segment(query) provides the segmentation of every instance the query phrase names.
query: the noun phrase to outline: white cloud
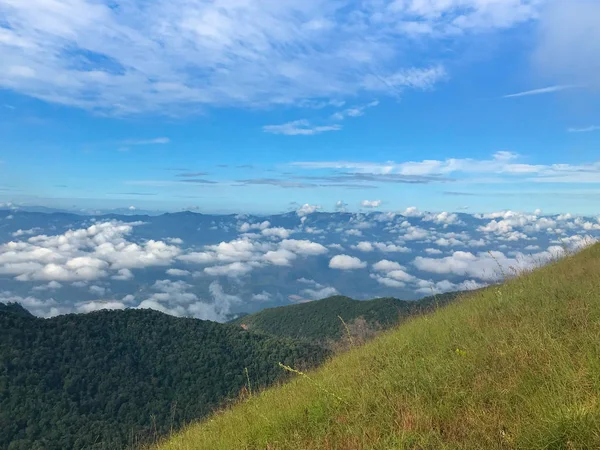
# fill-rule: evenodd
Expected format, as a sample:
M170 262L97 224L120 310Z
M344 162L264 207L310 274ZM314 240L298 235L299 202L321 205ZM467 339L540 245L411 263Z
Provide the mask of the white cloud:
M329 287L318 285L318 287L314 289L308 288L301 291L302 296L306 297L312 300L317 300L322 299L336 295L339 295L339 292L333 287Z
M588 132L599 131L600 130L600 126L589 126L587 127L582 127L576 128L578 127L572 127L568 129L569 132L574 133L584 133Z
M424 229L418 227L414 227L410 226L412 227L407 228L406 233L400 237L404 240L413 241L418 241L426 239L430 236L430 232Z
M454 238L447 239L445 238L440 238L434 241L436 245L444 247L451 246L455 246L464 245L461 241Z
M321 255L327 253L328 249L321 244L306 240L300 240L289 239L283 240L280 244L280 248L291 251L301 255Z
M376 100L365 105L352 107L332 114L331 119L340 121L345 119L347 117L359 117L363 115L367 109L377 106L380 103Z
M93 285L88 288L89 292L95 295L100 297L104 296L107 290L103 287L101 286Z
M534 0L483 1L479 0L408 1L386 0L379 2L333 3L322 0L276 2L271 0L249 1L224 0L220 2L176 0L159 0L149 3L138 0L112 2L87 0L5 0L0 6L4 26L0 28L0 52L5 70L0 75L0 86L47 101L90 109L119 113L196 111L202 106L253 106L302 103L340 103L339 98L365 90L396 95L404 88L426 89L445 77L445 69L437 64L423 68L411 67L402 51L417 34L432 39L446 39L463 34L508 28L536 17L538 1Z
M370 274L370 277L374 279L379 283L387 287L392 288L402 288L406 287L406 283L396 280L377 274Z
M244 233L254 229L261 230L261 231L266 229L270 227L270 225L271 225L269 221L264 221L260 223L255 223L251 224L247 222L245 222L240 225L239 230Z
M514 257L508 257L503 252L497 251L474 254L470 252L458 251L449 256L442 258L417 257L413 262L414 266L423 271L440 274L453 274L457 276L473 277L486 282L493 282L501 280L506 276L511 276L557 258L564 256L564 248L560 246L550 246L544 251L533 254L524 254L520 252L514 252ZM563 240L563 244L574 251L592 244L595 240L589 237L576 235Z
M322 208L321 206L317 205L303 204L296 212L299 217L303 217L316 212Z
M123 268L118 270L116 275L113 275L111 278L114 280L129 280L133 278L134 277L132 272L128 269L127 268Z
M336 202L335 206L335 210L338 212L346 212L346 210L347 206L349 205L341 200L340 200Z
M19 303L30 312L35 315L42 317L52 317L66 312L53 298L47 299L39 299L33 296L23 297L16 295L9 291L0 291L0 303Z
M416 292L425 295L432 295L441 294L447 292L466 291L478 289L486 287L486 284L473 280L466 280L459 283L455 283L445 280L435 282L433 281L419 280L416 284Z
M226 265L208 267L204 269L205 273L212 276L222 276L233 277L233 278L244 275L252 271L254 266L247 263L239 262L234 262Z
M252 298L253 301L264 302L269 300L273 297L268 292L264 291L258 294L253 294L251 298Z
M19 237L23 236L32 235L41 231L41 228L32 228L30 229L24 230L20 229L10 235L14 236L12 237Z
M182 277L189 276L191 273L187 270L173 268L166 270L166 274L171 276L178 277Z
M296 254L288 250L284 249L279 249L279 250L267 252L264 256L263 259L275 265L282 266L290 266L292 261L297 258Z
M378 208L382 203L382 201L380 200L364 200L361 202L361 206L365 208Z
M157 145L162 145L170 143L170 139L166 137L158 137L160 138L145 139L131 140L123 141L123 145L134 146Z
M150 240L139 244L128 241L126 237L139 223L123 223L113 221L98 223L84 229L70 230L63 234L54 236L40 235L31 237L25 242L10 242L0 245L0 274L14 275L20 281L36 280L61 281L94 280L107 277L113 271L119 276L119 269L126 269L169 265L180 252L178 247L169 245L161 241Z
M558 92L571 89L578 87L579 86L567 85L555 85L557 86L552 86L525 91L512 94L505 95L504 98L512 98L528 96L540 95Z
M122 302L111 300L102 301L98 300L99 301L92 301L79 304L76 308L76 311L80 313L88 313L101 310L122 310L126 308L126 305Z
M349 236L354 236L359 237L363 236L363 234L361 230L357 229L348 229L343 232Z
M399 263L387 260L382 260L372 265L375 271L388 272L396 270L404 270L405 268L401 265Z
M427 183L442 182L449 182L449 176L457 176L464 177L467 181L471 176L474 183L481 179L474 176L496 174L499 180L517 180L541 183L600 183L600 161L578 164L559 163L549 164L531 164L517 161L522 157L512 152L500 151L494 154L491 159L453 158L442 160L409 161L396 163L392 161L384 162L323 161L309 162L295 162L291 164L295 167L309 169L332 170L343 170L351 174L369 174L372 182L402 181ZM414 217L420 212L416 209L409 208L403 215Z
M388 244L380 242L374 242L362 241L352 248L365 252L371 252L376 249L383 252L390 253L407 253L412 251L408 247L400 246L393 244Z
M459 224L461 223L458 218L457 214L445 212L439 213L430 213L425 215L422 219L424 221L429 221L438 224L446 225Z
M420 212L418 208L413 206L407 208L403 213L402 211L402 215L406 217L419 217L423 216L424 213Z
M351 270L364 268L368 265L358 258L347 255L337 255L330 259L329 267L333 269L346 270Z
M274 237L282 239L285 239L289 237L292 232L291 230L286 229L282 227L275 227L273 228L269 228L262 230L261 234L266 237Z
M317 126L311 125L309 121L304 119L294 121L279 125L271 125L263 126L263 131L267 133L289 135L315 135L330 131L338 131L342 129L342 126L336 124L332 125L327 125Z
M374 249L373 245L369 242L363 241L361 242L359 242L356 246L352 247L355 248L360 251L367 252L372 252Z
M31 290L35 291L39 291L54 290L62 288L62 284L55 281L50 281L49 283L42 285L36 286Z

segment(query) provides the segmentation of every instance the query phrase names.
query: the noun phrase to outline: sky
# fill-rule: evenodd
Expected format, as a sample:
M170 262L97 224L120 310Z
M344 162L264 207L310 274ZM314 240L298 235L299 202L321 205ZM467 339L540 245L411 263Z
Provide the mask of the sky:
M600 196L600 27L600 2L596 0L288 0L0 0L0 202L73 209L124 208L176 211L274 213L296 210L305 204L322 211L399 211L416 204L421 210L487 212L506 209L552 213L595 214Z

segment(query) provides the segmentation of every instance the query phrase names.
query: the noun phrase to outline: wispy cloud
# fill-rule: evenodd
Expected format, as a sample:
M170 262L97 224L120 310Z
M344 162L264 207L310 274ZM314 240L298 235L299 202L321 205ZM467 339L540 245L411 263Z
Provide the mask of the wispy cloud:
M555 86L551 86L517 93L509 94L502 97L504 98L512 98L528 96L540 95L554 93L579 87L575 85L557 85Z
M218 182L212 180L196 178L190 178L186 179L178 180L180 182L187 183L206 184L218 184Z
M134 146L157 145L162 145L170 143L170 139L166 137L161 137L157 138L149 139L128 140L121 142L125 145L130 146Z
M186 172L184 173L180 173L176 175L177 177L186 178L200 177L208 175L208 173L206 172Z
M573 127L568 129L568 132L575 133L583 133L587 132L600 131L600 126L590 126L588 127L583 127L579 128Z
M330 117L334 120L342 120L347 117L359 117L363 115L367 109L374 107L379 105L379 101L375 100L365 105L352 107L335 113Z
M343 128L338 124L331 125L315 126L311 125L309 121L304 119L294 121L279 125L268 125L263 127L264 132L275 134L292 135L313 135L331 131L338 131Z
M445 72L442 66L417 67L401 52L417 31L430 39L451 39L465 32L475 33L510 27L536 17L540 2L536 0L513 0L490 2L479 0L450 0L430 2L389 0L360 2L333 2L325 0L254 1L124 0L5 0L0 3L0 52L4 66L0 76L0 87L50 102L113 114L152 112L167 114L193 113L206 106L226 106L239 107L306 103L318 106L366 91L396 95L404 88L427 88L436 83Z
M556 163L552 164L531 164L519 162L520 155L509 152L504 151L495 153L491 159L453 158L442 160L431 160L398 162L382 162L323 161L301 162L290 163L292 166L311 170L324 170L347 171L347 174L339 174L325 175L325 178L345 176L354 178L362 176L366 180L384 182L389 181L389 177L398 178L398 182L407 182L412 178L417 182L425 183L430 182L447 182L451 180L448 176L454 176L456 180L466 180L477 181L471 176L488 175L494 175L496 179L486 179L485 183L498 183L516 179L524 181L540 183L600 183L600 161L583 164ZM315 178L319 176L310 175L305 178ZM406 181L400 181L407 177Z

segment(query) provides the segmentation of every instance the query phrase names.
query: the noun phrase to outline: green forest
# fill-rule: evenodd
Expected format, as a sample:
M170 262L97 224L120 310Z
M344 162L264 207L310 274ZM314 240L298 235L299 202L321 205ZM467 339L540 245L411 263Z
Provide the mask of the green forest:
M242 391L271 385L287 376L278 363L301 368L318 364L328 357L329 352L321 346L246 331L238 326L171 316L149 310L101 311L84 315L68 315L47 319L35 318L19 305L0 305L0 447L11 450L110 449L131 447L167 434L225 404L228 399L237 399Z
M408 317L427 312L439 306L443 306L455 298L460 293L447 293L439 295L427 297L417 301L406 301L393 298L382 298L366 301L360 301L342 296L335 296L316 301L287 306L266 309L254 314L244 316L232 322L246 327L252 331L259 331L279 336L305 340L322 343L336 342L344 338L348 333L357 338L370 337L374 332L390 328ZM348 329L343 324L340 317L344 320Z

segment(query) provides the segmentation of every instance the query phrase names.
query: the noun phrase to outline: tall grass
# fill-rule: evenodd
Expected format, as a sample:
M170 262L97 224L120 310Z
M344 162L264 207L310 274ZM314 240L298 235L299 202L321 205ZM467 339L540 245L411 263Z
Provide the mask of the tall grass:
M292 449L296 450L335 449L600 449L600 246L596 245L543 268L470 295L432 314L415 318L363 345L337 356L318 370L295 378L284 386L269 389L200 423L191 426L157 446L162 450L205 449Z

